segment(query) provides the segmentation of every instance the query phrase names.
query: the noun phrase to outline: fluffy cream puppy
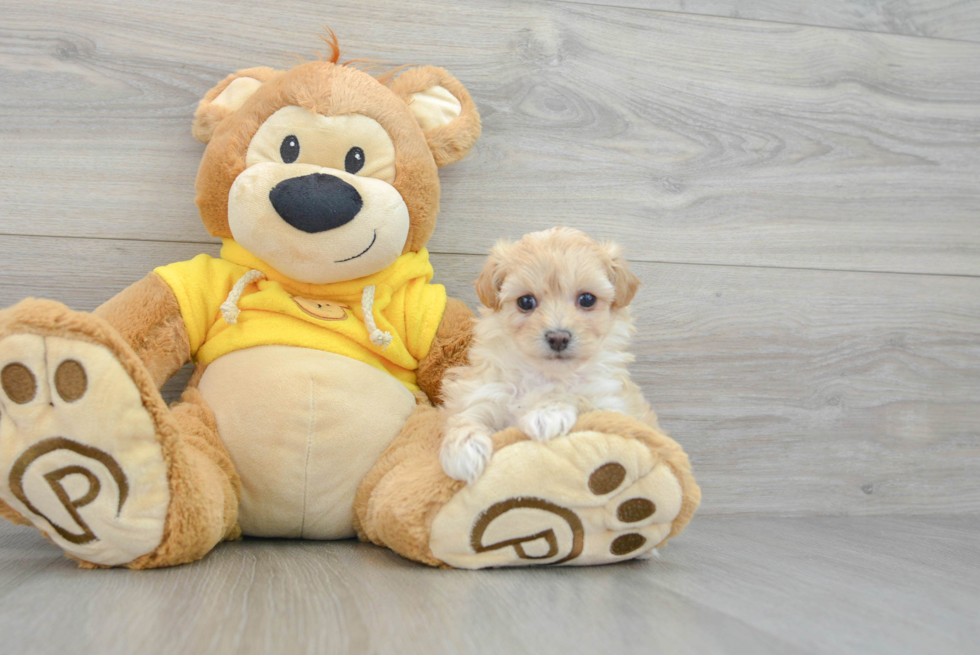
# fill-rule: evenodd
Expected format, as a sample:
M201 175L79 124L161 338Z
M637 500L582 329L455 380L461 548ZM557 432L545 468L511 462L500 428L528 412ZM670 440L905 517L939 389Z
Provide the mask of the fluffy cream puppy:
M621 411L656 426L656 419L637 386L630 381L627 366L634 358L627 350L633 330L628 307L640 282L628 269L619 245L597 242L581 231L563 226L526 235L517 243L499 242L493 249L475 285L483 307L475 326L474 339L468 354L470 365L449 370L443 384L445 431L440 453L443 469L451 478L472 482L480 476L492 454L491 434L515 425L531 438L542 442L570 432L579 414L589 410Z

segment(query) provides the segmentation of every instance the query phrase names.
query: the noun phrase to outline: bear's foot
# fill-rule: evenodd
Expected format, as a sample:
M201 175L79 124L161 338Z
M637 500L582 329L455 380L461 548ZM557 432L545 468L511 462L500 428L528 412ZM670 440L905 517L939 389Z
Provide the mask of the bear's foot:
M676 444L660 432L624 416L607 413L585 415L571 434L544 443L522 439L498 449L478 481L459 489L436 514L431 525L429 546L432 556L450 566L470 569L490 567L551 564L592 565L617 562L645 555L686 526L698 504L701 494L690 473L686 456Z
M155 550L162 541L170 498L167 471L154 414L146 408L161 405L163 401L140 389L121 362L122 357L108 339L100 344L99 332L106 328L90 317L44 301L26 301L11 311L18 313L0 329L0 498L72 557L91 564L110 566L126 564Z

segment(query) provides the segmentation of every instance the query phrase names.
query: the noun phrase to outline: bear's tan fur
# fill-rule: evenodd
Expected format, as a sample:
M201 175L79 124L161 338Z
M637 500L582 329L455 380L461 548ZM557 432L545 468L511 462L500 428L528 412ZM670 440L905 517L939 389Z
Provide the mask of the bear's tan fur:
M283 107L295 106L322 116L364 115L380 124L394 144L396 173L391 183L407 206L410 223L403 253L417 252L426 245L435 227L440 191L437 168L458 161L472 148L480 134L480 121L474 102L462 84L441 68L426 66L405 71L386 84L360 70L339 64L334 59L305 63L285 71L263 68L246 69L227 77L206 94L194 115L193 134L207 145L197 177L197 202L205 228L214 236L232 237L228 216L229 190L244 169L251 139L268 118ZM206 368L199 365L181 401L167 408L157 389L190 359L191 345L176 297L162 277L152 272L89 315L48 301L28 300L0 313L0 339L21 334L62 337L96 344L109 350L122 364L140 392L145 410L153 417L167 467L171 494L162 541L156 550L124 565L134 569L167 566L200 559L220 541L241 536L237 514L243 486L220 436L214 413L197 388ZM464 487L443 474L438 459L441 419L438 409L442 376L449 367L465 363L472 315L464 303L449 298L431 348L416 368L418 408L361 482L354 500L354 524L361 538L388 547L412 559L432 565L447 565L429 547L433 522L443 507ZM672 472L684 501L661 542L677 534L688 523L701 497L682 449L656 429L614 414L596 413L583 416L576 428L602 447L604 435L643 443L652 465L664 464ZM434 88L450 93L458 106L456 119L434 126L406 109L422 93ZM513 428L494 437L495 452L527 439ZM0 515L19 523L28 523L22 514L0 499ZM550 479L543 471L534 483Z

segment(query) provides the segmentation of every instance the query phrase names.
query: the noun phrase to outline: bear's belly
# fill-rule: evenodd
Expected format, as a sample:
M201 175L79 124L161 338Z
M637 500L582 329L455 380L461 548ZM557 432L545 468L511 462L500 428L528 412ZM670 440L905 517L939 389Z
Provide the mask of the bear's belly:
M323 539L354 537L352 500L361 480L400 431L416 404L412 393L390 375L364 363L332 353L288 346L259 346L233 352L208 365L198 387L216 415L219 433L243 482L239 518L244 534L254 536Z

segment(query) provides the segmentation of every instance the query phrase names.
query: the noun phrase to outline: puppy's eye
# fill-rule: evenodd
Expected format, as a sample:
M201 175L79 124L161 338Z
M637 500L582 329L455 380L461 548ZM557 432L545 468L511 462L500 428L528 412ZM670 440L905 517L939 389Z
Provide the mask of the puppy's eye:
M586 309L592 308L596 303L597 299L593 294L589 293L583 293L579 295L577 302L579 306Z
M280 155L283 162L287 164L294 163L298 158L300 150L299 139L294 135L288 135L282 142L280 148Z
M355 174L362 169L365 163L365 158L363 150L359 147L354 146L347 153L345 160L345 170L350 174Z
M525 312L529 312L534 310L537 304L536 298L532 295L525 295L517 299L517 305L520 310Z

